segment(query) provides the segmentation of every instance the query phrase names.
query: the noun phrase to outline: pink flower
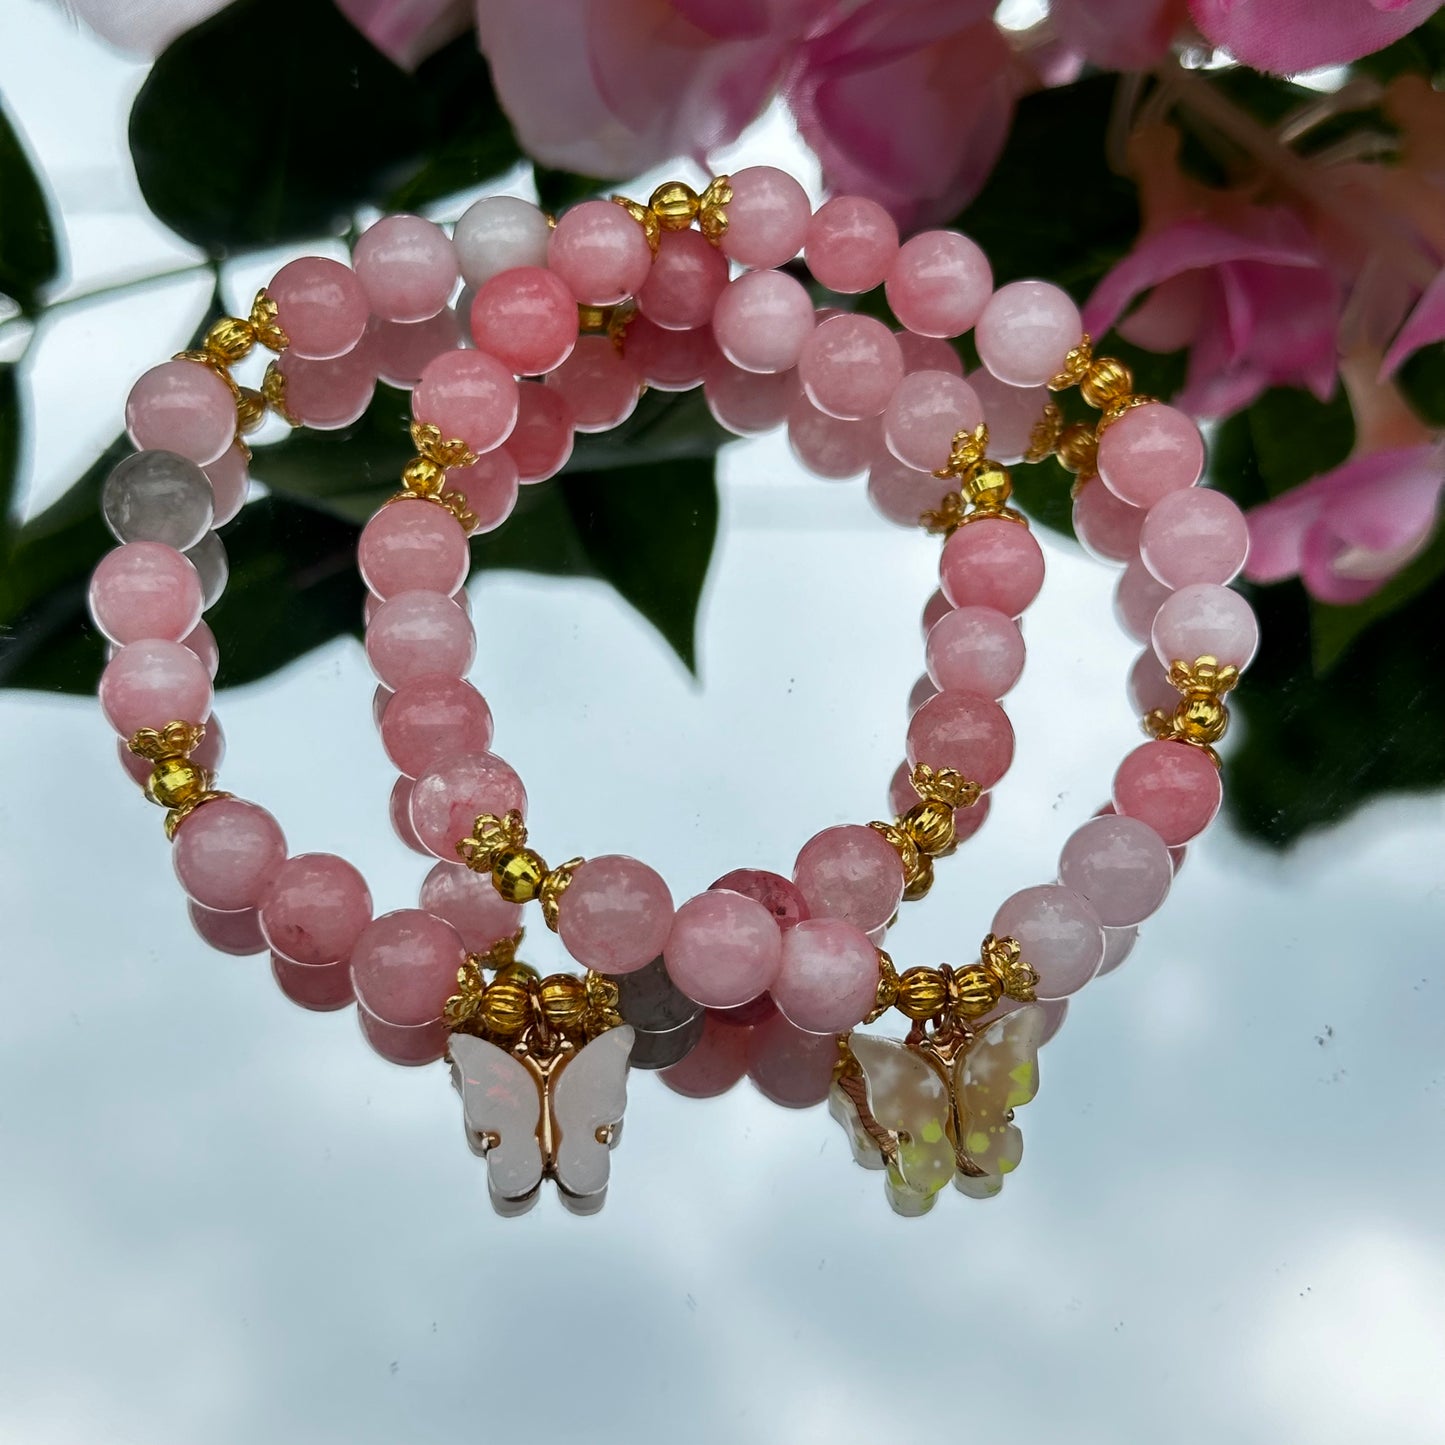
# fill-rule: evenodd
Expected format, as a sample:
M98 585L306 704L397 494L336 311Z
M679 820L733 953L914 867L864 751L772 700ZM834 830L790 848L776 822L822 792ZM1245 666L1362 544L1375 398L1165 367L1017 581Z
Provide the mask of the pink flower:
M434 51L464 32L471 23L471 0L336 0L337 8L383 53L404 69L411 70Z
M1059 42L1101 68L1119 70L1143 69L1156 64L1167 55L1173 38L1187 18L1187 0L1052 0L1048 15Z
M1287 74L1323 66L1345 64L1386 47L1425 21L1439 9L1443 0L1189 0L1189 10L1198 28L1212 44L1226 50L1238 60L1257 69Z

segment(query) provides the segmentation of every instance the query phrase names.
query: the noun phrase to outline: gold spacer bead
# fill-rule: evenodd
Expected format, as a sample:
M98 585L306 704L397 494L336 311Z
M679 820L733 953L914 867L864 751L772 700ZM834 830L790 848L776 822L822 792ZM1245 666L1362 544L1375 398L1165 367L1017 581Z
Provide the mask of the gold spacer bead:
M912 869L905 872L905 884L902 896L905 901L916 901L926 896L934 883L934 866L932 858L920 852L916 854L917 861Z
M939 1016L948 1004L948 987L941 970L929 967L915 967L908 970L900 977L896 1007L907 1017L915 1021L923 1021Z
M548 870L545 862L535 850L526 847L501 849L493 856L490 872L495 889L505 900L515 903L524 903L536 897Z
M1092 337L1085 331L1077 345L1069 350L1065 357L1062 370L1047 382L1049 390L1056 392L1065 390L1078 384L1085 375L1093 360Z
M1211 744L1220 740L1228 729L1229 712L1222 700L1213 694L1195 694L1182 699L1176 708L1174 716L1176 735L1190 742Z
M674 181L665 183L654 190L648 202L648 209L653 213L663 230L677 231L689 228L701 209L699 195L686 183Z
M431 496L439 494L443 487L447 469L430 457L419 455L408 461L402 472L402 482L406 489L421 496Z
M891 844L898 854L903 868L905 880L918 871L920 854L914 840L905 831L895 824L878 821L868 823L868 827L879 833Z
M981 963L973 963L955 971L951 980L953 1008L963 1019L976 1019L988 1013L999 1001L1003 993L1003 982L998 973Z
M570 885L577 869L585 860L580 857L575 857L548 871L538 890L538 896L545 925L554 932L558 931L561 899L563 894Z
M1061 409L1051 401L1045 404L1040 415L1031 428L1028 449L1023 460L1029 463L1041 462L1054 452L1064 424Z
M532 999L529 981L523 976L504 974L500 975L488 985L482 998L481 1015L486 1031L504 1037L514 1037L522 1031L532 1019Z
M911 838L922 853L931 856L943 856L954 846L956 841L955 809L945 802L933 799L925 799L916 804L900 817L899 826Z
M236 398L237 422L238 430L242 433L249 433L258 429L265 420L267 409L266 397L259 390L249 387L241 387Z
M1091 363L1079 384L1080 395L1089 406L1102 410L1114 402L1130 394L1133 388L1133 374L1128 366L1114 358L1097 358Z
M1232 690L1239 682L1239 672L1232 664L1220 664L1214 656L1203 656L1192 661L1173 660L1166 671L1168 679L1174 688L1184 694L1198 693L1224 694Z
M660 227L659 218L650 209L627 197L614 194L610 199L625 210L642 228L650 250L656 255L660 245Z
M961 480L961 491L966 500L977 507L987 509L1000 507L1007 503L1012 493L1011 477L1007 468L992 460L983 459L968 469Z
M267 365L262 381L261 392L268 406L288 424L294 428L301 424L289 411L286 404L286 380L276 361L272 361Z
M900 980L890 954L880 949L878 953L879 979L875 995L874 1006L864 1021L868 1023L874 1022L896 1004L899 992Z
M144 785L145 794L149 800L166 809L179 808L196 803L209 788L210 778L206 770L183 757L168 757L156 761Z
M255 346L256 330L251 321L233 317L227 317L219 320L208 329L203 343L204 349L217 358L223 365L230 366L247 356Z
M608 328L613 307L578 304L578 313L579 331L585 333L596 333L605 332Z
M289 346L289 339L278 321L278 306L270 294L263 289L256 293L250 313L249 320L256 341L265 348L278 353Z
M1094 429L1088 423L1076 422L1065 428L1058 439L1056 449L1059 462L1067 471L1083 476L1093 475L1097 469L1097 455L1098 443Z
M206 726L173 719L160 729L141 728L127 742L127 750L154 763L162 759L184 757L196 749L206 734Z
M1130 410L1140 406L1154 404L1156 399L1150 395L1132 393L1116 399L1104 408L1096 427L1097 434L1101 436L1111 425Z
M558 974L542 979L539 988L539 997L543 1016L549 1025L564 1030L575 1028L582 1020L587 1004L586 987L582 978L569 974Z
M700 230L709 243L718 246L729 225L726 208L734 198L729 176L723 175L714 178L699 198L698 226Z

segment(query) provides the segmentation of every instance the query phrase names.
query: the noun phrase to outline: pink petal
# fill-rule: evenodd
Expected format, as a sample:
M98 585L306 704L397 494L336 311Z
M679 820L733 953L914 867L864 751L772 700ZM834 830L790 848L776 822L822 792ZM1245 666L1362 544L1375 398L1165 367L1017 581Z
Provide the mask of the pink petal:
M1152 66L1167 55L1173 37L1187 17L1187 0L1051 0L1050 17L1057 36L1064 45L1082 53L1097 67L1113 70L1143 69Z
M1307 483L1276 499L1251 509L1247 514L1249 526L1249 552L1243 574L1251 581L1262 583L1276 582L1299 573L1305 535L1317 520L1324 500L1320 493L1311 491L1312 483Z
M430 54L465 31L471 23L471 0L336 0L337 8L383 53L404 69L412 70Z
M1198 28L1213 45L1227 50L1238 60L1257 69L1286 74L1356 60L1395 42L1439 10L1441 0L1310 0L1189 0L1189 9Z
M1425 345L1445 339L1445 270L1441 270L1432 281L1399 330L1383 359L1380 375L1382 379L1393 376L1406 359Z
M224 8L230 0L64 0L61 6L107 42L128 53L154 57L179 35Z
M1435 445L1426 445L1379 452L1357 460L1373 463L1373 469L1362 469L1350 486L1336 490L1324 511L1331 528L1344 543L1375 552L1390 552L1411 546L1432 529L1445 476L1445 459ZM1333 474L1338 478L1351 464Z
M1117 329L1120 335L1133 344L1154 352L1165 353L1182 349L1190 343L1200 329L1207 301L1213 294L1206 271L1190 271L1162 282L1127 316L1118 322Z

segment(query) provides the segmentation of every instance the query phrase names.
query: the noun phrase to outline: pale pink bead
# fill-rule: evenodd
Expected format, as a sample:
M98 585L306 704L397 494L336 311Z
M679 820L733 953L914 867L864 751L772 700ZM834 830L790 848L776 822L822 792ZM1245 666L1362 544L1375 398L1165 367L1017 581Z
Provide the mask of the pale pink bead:
M921 336L906 329L902 329L895 332L903 356L905 375L920 371L942 371L958 377L963 377L963 363L957 351L950 342L938 338Z
M628 326L626 345L627 358L642 379L653 389L669 392L681 392L700 386L720 355L711 327L705 326L686 331L669 331L638 315Z
M719 1096L737 1084L746 1072L746 1052L750 1029L736 1026L715 1011L707 1011L702 1036L690 1052L679 1062L659 1071L658 1077L671 1090L685 1097L706 1098Z
M884 438L889 451L899 460L919 470L931 471L943 468L948 461L954 437L960 430L973 431L984 421L983 409L971 387L960 377L947 372L925 371L906 375L896 387L883 415Z
M467 953L456 928L421 909L403 909L382 915L364 927L351 953L351 974L357 997L362 1007L384 1023L402 1027L415 1027L440 1018L447 998L456 991L456 977Z
M934 626L953 608L953 604L941 589L937 589L930 596L921 613L921 631L925 643Z
M1025 280L1004 285L988 300L976 324L975 340L981 361L997 378L1014 386L1041 386L1061 371L1068 351L1078 344L1084 332L1078 308L1065 292L1048 281Z
M576 871L561 897L558 927L561 942L571 956L585 966L610 975L637 971L662 953L675 917L671 895L664 880L646 864L625 855L605 855L587 860ZM776 926L758 904L759 909L776 934Z
M380 218L359 238L353 252L353 265L372 313L386 320L397 322L418 322L436 315L446 306L459 278L458 260L450 238L435 223L415 215L396 214Z
M519 490L519 475L516 462L503 447L482 455L472 466L448 470L446 487L461 494L476 520L473 532L479 534L494 530L504 522L515 507Z
M1144 510L1121 500L1096 477L1091 477L1082 486L1073 502L1072 517L1075 534L1082 545L1095 557L1109 562L1126 563L1133 561L1138 555L1141 530L1145 517Z
M923 763L936 770L950 767L987 790L996 784L1011 764L1014 748L1014 733L1008 718L996 702L964 691L943 691L920 708L910 720L907 737L909 761L914 764Z
M786 929L811 916L807 903L798 887L787 878L767 870L737 869L723 876L709 886L714 890L723 890L739 893L763 905L782 929Z
M880 447L880 425L876 418L849 421L831 417L819 411L800 390L791 403L787 418L787 434L791 449L800 462L817 475L826 479L841 480L856 476L868 469Z
M844 294L859 294L873 289L884 282L900 248L897 224L881 205L867 197L843 195L832 198L819 208L808 223L803 244L805 260L814 278L827 289Z
M521 779L509 764L492 753L484 751L446 758L416 780L411 792L410 819L420 842L436 856L451 862L458 860L457 843L472 833L478 815L489 814L501 817L514 810L525 815L528 800Z
M372 706L373 722L379 733L383 721L386 708L395 695L394 691L379 683L373 691ZM368 602L376 599L368 598Z
M794 178L773 167L757 166L738 171L729 178L733 196L726 206L728 225L721 239L721 249L727 257L743 266L759 269L777 267L794 258L804 245L812 212L805 190Z
M1111 928L1106 926L1104 957L1095 979L1101 978L1117 969L1129 956L1138 938L1138 931L1137 927Z
M126 428L131 439L140 450L168 450L206 467L214 463L232 446L236 436L236 406L228 386L214 370L193 361L171 360L151 368L136 381L127 398L125 412Z
M104 667L99 684L99 702L105 717L122 737L129 738L142 728L162 728L171 721L205 722L213 706L211 682L204 663L182 643L148 638L121 647Z
M1141 718L1156 709L1172 713L1181 696L1169 681L1166 672L1151 646L1139 655L1131 669L1128 682L1128 693L1133 710Z
M1203 441L1197 425L1186 413L1157 402L1129 409L1102 431L1098 445L1097 463L1100 480L1123 501L1148 509L1168 493L1193 487L1202 475L1204 459Z
M797 365L805 342L815 327L814 307L804 287L795 278L773 269L747 272L730 282L720 295L713 312L712 327L714 338L725 356L741 369L770 374L789 370Z
M814 1107L828 1097L837 1056L837 1044L834 1035L813 1033L799 1028L778 1011L746 1031L747 1067L751 1082L765 1098L781 1107L799 1109Z
M1044 575L1044 561L1039 544L1027 528L1004 518L985 518L958 528L945 545L940 560L941 588L956 607L972 605L990 607L1015 618L1033 602L1041 588Z
M886 325L870 317L858 315L837 315L822 322L805 339L797 365L798 378L806 395L819 409L832 416L852 420L880 415L903 377L903 357L896 338Z
M938 509L947 493L955 489L956 483L906 465L885 451L875 458L869 471L867 489L869 499L879 512L891 521L907 527L918 527L922 513Z
M241 510L246 500L250 481L246 458L239 445L233 444L215 461L204 468L212 486L214 501L212 527L218 528L233 519Z
M336 963L349 958L353 945L372 917L372 898L362 875L350 863L334 854L303 854L285 860L275 874L260 905L260 924L271 949L283 958L298 964L316 966Z
M978 368L966 378L980 400L988 426L988 456L1001 462L1011 464L1021 461L1030 448L1033 430L1052 398L1046 386L1034 387L1013 386L996 378L985 368Z
M992 293L993 277L987 257L973 240L954 231L937 230L918 233L902 245L887 276L885 291L891 310L904 327L923 336L956 337L974 327Z
M1243 567L1248 551L1248 527L1239 505L1221 492L1191 487L1165 495L1148 510L1138 537L1139 554L1147 567L1164 584L1175 589L1201 583L1224 584L1230 582Z
M561 470L571 456L574 440L571 406L563 394L536 381L528 381L519 385L519 403L517 421L502 447L516 464L520 483L531 484L546 480Z
M897 910L905 882L898 852L878 830L862 825L843 825L827 828L812 837L799 852L793 871L794 881L806 901L812 918L841 918L864 932L885 925Z
M404 1026L391 1024L379 1019L364 1007L357 1007L357 1019L362 1036L376 1054L389 1062L404 1067L419 1067L438 1062L445 1054L450 1031L443 1018L416 1026Z
M1116 772L1113 787L1113 800L1117 813L1144 821L1172 848L1188 842L1206 828L1221 804L1222 788L1219 769L1201 749L1183 742L1163 740L1145 743L1129 754Z
M381 741L389 759L400 772L413 778L422 776L448 756L487 752L493 736L493 717L485 700L469 682L453 676L436 675L417 678L397 689L388 703L380 725Z
M551 371L567 357L578 340L578 310L567 284L552 271L538 267L520 267L492 277L479 288L470 304L470 331L478 349L499 359L514 373L537 376Z
M749 897L729 890L709 890L689 900L677 909L664 945L663 957L669 978L685 995L704 1006L728 1008L744 1004L769 988L778 975L783 938L776 920L764 905Z
M1076 830L1064 845L1059 862L1059 881L1085 898L1104 925L1112 927L1136 926L1160 907L1169 890L1174 872L1166 845L1152 829L1136 818L1107 814L1090 820Z
M428 873L419 893L419 907L450 924L456 929L469 952L484 953L495 943L516 933L521 925L523 912L521 905L507 901L498 893L488 873L477 873L456 862L439 861Z
M394 386L409 390L417 384L426 367L437 356L462 345L462 323L455 310L448 305L429 318L411 323L372 320L366 339L378 378Z
M288 338L288 350L307 359L329 359L351 350L360 340L366 329L371 310L362 283L350 268L326 257L303 257L283 265L267 289L277 308L277 322Z
M467 350L445 352L428 364L412 396L412 409L416 420L437 425L444 438L462 440L474 453L484 453L503 443L517 420L519 395L516 379L503 363L484 353Z
M455 223L453 239L463 277L470 287L481 287L492 275L521 266L545 266L551 231L546 215L533 203L512 196L487 196L473 203Z
M606 335L585 335L579 337L570 356L546 378L546 385L560 392L572 407L574 429L579 432L592 433L608 430L624 421L634 410L640 394L640 378L636 367L618 351Z
M221 797L195 809L179 824L172 848L173 865L185 894L201 906L225 912L260 907L267 889L286 859L285 837L272 814L255 804L239 799Z
M285 382L285 402L288 413L301 425L317 430L334 430L351 425L365 412L375 393L376 367L369 337L364 337L352 350L338 357L326 360L309 360L285 351L275 364Z
M1041 999L1059 999L1075 992L1095 976L1104 956L1104 936L1102 924L1087 900L1072 889L1051 883L1020 890L1003 903L992 921L991 932L1000 938L1013 938L1019 943L1023 960L1031 965L1040 977L1035 991Z
M396 780L389 796L388 813L393 830L399 840L412 851L431 857L430 851L420 841L411 820L410 809L414 780L405 776L400 776Z
M560 217L548 243L548 264L570 289L576 302L596 306L611 305L637 293L647 280L653 257L642 227L620 206L608 201L595 200L577 204Z
M368 660L379 680L394 689L413 679L435 672L461 677L469 670L475 654L475 633L465 612L452 600L436 592L416 591L399 594L380 603L367 628L365 646Z
M791 371L771 374L752 373L736 366L720 354L709 368L704 384L704 396L710 411L718 423L737 435L749 436L769 432L784 422L797 391L796 373Z
M181 640L183 645L197 656L205 666L209 676L214 680L218 671L220 659L219 646L215 637L209 626L203 621L199 621L193 629Z
M309 966L294 963L273 952L271 956L272 973L279 989L289 1001L314 1012L331 1012L348 1006L356 1001L350 975L349 960L327 965Z
M225 912L202 908L192 900L187 900L187 911L194 930L210 947L233 956L249 956L265 952L268 946L260 929L258 909L249 909Z
M1209 656L1242 672L1255 657L1259 641L1258 623L1251 605L1231 588L1203 582L1181 588L1162 603L1153 621L1151 640L1156 654L1165 666L1176 660L1191 662Z
M450 597L464 582L470 566L466 534L448 508L426 502L410 499L381 507L362 530L358 544L358 566L363 580L374 596L385 599L407 591L434 591Z
M990 607L968 606L952 610L930 631L925 648L929 674L942 690L958 689L998 700L1016 684L1025 663L1025 644L1017 623L1004 613Z
M1143 643L1150 641L1154 619L1160 606L1171 594L1171 590L1156 580L1136 555L1128 564L1115 587L1113 605L1115 617L1120 626L1132 640Z
M811 1033L835 1034L859 1025L875 1005L879 976L878 951L858 927L838 918L817 918L802 922L783 935L781 965L771 989L772 998L784 1016L797 1027Z
M918 678L910 692L907 702L907 714L910 718L925 703L942 691L927 673Z
M662 232L659 248L646 281L637 295L637 305L642 314L665 330L688 330L704 326L710 321L715 303L729 279L727 258L697 230Z
M200 622L203 600L200 580L194 566L180 553L161 543L138 541L123 544L105 555L95 569L88 588L89 612L100 632L112 642L123 645L148 638L181 642Z

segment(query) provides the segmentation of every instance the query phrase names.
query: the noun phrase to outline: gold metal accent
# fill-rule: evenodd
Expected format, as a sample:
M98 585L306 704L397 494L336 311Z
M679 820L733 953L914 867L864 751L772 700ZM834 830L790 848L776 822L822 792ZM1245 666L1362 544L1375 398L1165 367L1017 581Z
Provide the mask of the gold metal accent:
M1212 656L1203 656L1190 663L1180 660L1172 661L1167 670L1167 677L1172 686L1183 693L1203 692L1222 695L1232 690L1237 685L1240 675L1238 669L1229 664L1221 664Z
M962 774L952 769L934 769L922 762L914 767L911 779L912 785L922 799L942 802L951 807L971 806L977 802L983 791L978 783L964 778Z
M406 490L419 496L428 497L438 495L442 492L447 469L426 455L418 455L408 462L402 471L402 482Z
M955 811L953 806L937 799L923 799L899 817L898 826L910 837L921 853L933 857L944 856L956 845Z
M202 724L173 720L160 729L144 728L137 731L127 742L128 751L153 762L168 758L187 757L204 738L206 730Z
M415 421L410 426L410 436L420 456L446 469L473 465L478 459L477 454L471 451L463 440L443 438L439 428L431 423Z
M548 870L544 859L534 850L528 847L501 850L492 859L491 876L494 887L501 897L512 903L524 903L536 897Z
M907 970L900 977L896 1008L913 1021L922 1021L939 1017L944 1013L948 1003L948 985L946 977L940 969L929 967L915 967Z
M1108 357L1094 359L1079 382L1080 395L1087 405L1102 410L1131 393L1133 389L1133 376L1129 367L1117 359Z
M1054 452L1064 425L1062 411L1055 402L1046 403L1040 416L1031 429L1028 448L1023 459L1029 463L1041 462Z
M614 194L610 199L625 210L642 228L650 250L655 255L659 249L661 229L658 216L647 207L625 196Z
M167 757L156 761L143 787L148 800L167 810L195 804L209 788L210 778L208 771L184 757Z
M882 950L878 950L879 976L874 1006L863 1022L868 1023L874 1022L895 1005L899 994L900 980L890 955Z
M937 508L925 510L920 515L920 523L930 535L950 536L966 520L967 504L961 492L949 492L941 499Z
M1184 740L1193 743L1213 744L1221 739L1227 730L1230 716L1228 709L1219 697L1212 695L1192 695L1182 698L1175 711L1175 722L1178 735Z
M1065 428L1057 440L1056 451L1059 462L1068 471L1082 477L1092 476L1096 473L1098 442L1094 428L1085 422L1076 422Z
M943 467L935 471L934 475L940 478L960 478L978 463L985 459L988 442L988 431L986 423L980 423L977 428L958 430L952 439L948 461Z
M581 978L568 974L558 974L545 977L539 985L539 999L543 1015L549 1025L555 1028L564 1029L575 1027L581 1022L587 1006L586 986Z
M257 292L248 318L256 341L266 349L279 353L289 346L289 338L278 322L278 306L268 292L263 289Z
M286 382L284 374L280 369L276 360L268 363L262 379L261 393L269 407L289 425L294 428L299 426L300 422L288 409L286 403Z
M905 884L902 898L907 901L916 901L926 896L933 884L935 875L933 859L927 855L919 853L915 866L910 870L905 872Z
M904 870L905 879L918 868L920 855L914 840L902 829L893 823L873 821L866 826L883 836L897 852Z
M456 851L462 862L473 871L490 873L494 857L500 852L525 847L527 840L527 829L519 811L511 810L504 816L481 814L475 819L472 833L456 843Z
M900 1139L897 1135L880 1124L871 1110L868 1098L867 1086L861 1069L849 1046L847 1034L838 1037L839 1056L834 1066L833 1079L852 1104L860 1125L873 1143L886 1165L893 1166L897 1163Z
M1011 476L1007 468L995 461L983 459L966 470L961 479L961 492L966 501L979 511L996 512L1003 510L1012 493Z
M1110 403L1103 411L1096 425L1096 433L1099 437L1122 416L1136 407L1154 404L1157 398L1143 394L1130 394Z
M977 1019L989 1013L1003 997L1003 978L999 973L981 961L954 971L950 979L950 1008L957 1016L966 1021Z
M238 387L236 400L237 408L237 426L240 433L249 433L259 428L265 420L267 409L267 400L261 391L250 387Z
M729 176L723 175L714 178L699 197L699 208L697 218L700 231L713 246L719 246L728 226L726 208L734 198Z
M571 882L576 870L584 860L580 856L569 860L548 871L538 888L538 897L544 921L547 927L555 933L558 929L558 923L561 897Z
M1047 384L1050 391L1059 392L1079 384L1088 371L1093 359L1092 339L1086 331L1077 345L1069 350L1065 357L1062 369Z
M579 304L577 308L578 314L579 331L585 333L600 333L606 331L613 307Z
M1020 945L1017 940L1006 936L1001 938L991 933L984 938L980 951L980 962L1000 977L1004 994L1017 1001L1030 1002L1034 1000L1039 976L1032 966L1022 959Z
M687 184L679 181L665 182L656 188L649 199L648 206L663 230L678 231L688 229L699 212L701 203L698 194Z
M638 313L635 302L629 300L610 308L605 330L608 337L618 355L623 355L628 330Z
M233 317L224 317L215 322L208 330L203 342L204 349L216 357L221 365L229 367L240 361L250 353L256 343L256 329L250 320Z
M231 798L234 795L224 791L214 791L208 789L190 801L170 809L164 818L164 829L168 841L173 841L179 827L196 809L210 802Z

